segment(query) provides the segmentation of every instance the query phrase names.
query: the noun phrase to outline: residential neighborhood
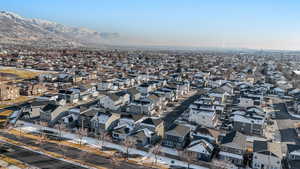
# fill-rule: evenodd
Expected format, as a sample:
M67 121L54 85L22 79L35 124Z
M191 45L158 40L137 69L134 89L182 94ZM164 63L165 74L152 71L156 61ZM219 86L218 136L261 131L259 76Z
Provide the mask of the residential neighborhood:
M300 126L299 103L300 89L296 82L299 74L299 58L292 54L283 52L284 56L274 57L272 52L265 52L263 57L258 53L224 52L217 53L209 51L196 52L192 51L146 51L106 50L95 51L89 50L41 50L20 48L5 48L5 54L0 59L0 68L1 76L0 93L1 107L0 111L2 131L0 133L0 140L11 140L16 133L20 133L18 140L27 147L26 140L47 135L44 141L52 144L54 137L69 141L70 146L77 144L83 147L93 147L112 159L104 149L110 149L121 153L127 159L121 164L147 168L141 161L145 160L153 164L150 168L174 168L178 167L197 168L224 168L285 169L300 169L297 154L300 150L299 131ZM87 160L83 165L89 168L98 168L96 162ZM67 152L66 159L70 161L75 160ZM22 77L22 75L32 72L34 76ZM99 140L103 145L97 147Z

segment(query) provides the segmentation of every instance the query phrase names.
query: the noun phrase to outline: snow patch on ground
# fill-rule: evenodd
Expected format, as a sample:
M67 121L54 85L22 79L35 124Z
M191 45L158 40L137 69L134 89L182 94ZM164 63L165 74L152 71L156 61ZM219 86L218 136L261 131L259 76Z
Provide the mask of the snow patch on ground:
M37 132L41 129L51 131L58 133L59 133L57 129L42 126L34 124L21 121L17 122L22 124L24 124L16 128L19 129L29 132ZM186 162L166 157L162 156L157 156L158 162L162 164L173 165L184 167L187 167L188 164ZM136 149L132 148L129 149L129 154L137 154L143 156L146 160L151 161L155 160L155 156L151 153ZM98 140L90 137L83 137L82 142L94 147L98 148L102 148L101 147ZM104 142L104 146L124 152L126 152L126 148L122 145L117 144L105 141ZM67 132L62 132L62 136L65 138L70 139L70 142L79 142L79 138L75 134ZM162 152L178 156L178 152L174 149L169 148L165 147L162 147ZM208 168L196 165L191 164L190 167L196 169L208 169Z

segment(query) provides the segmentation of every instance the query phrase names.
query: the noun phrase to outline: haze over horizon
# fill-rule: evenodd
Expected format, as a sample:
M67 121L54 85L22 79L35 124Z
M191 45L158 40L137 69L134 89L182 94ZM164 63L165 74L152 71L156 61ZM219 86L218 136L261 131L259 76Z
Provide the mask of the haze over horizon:
M19 0L1 1L0 10L13 12L25 17L32 18L38 18L52 21L70 26L79 27L86 27L101 32L115 32L121 35L112 42L117 45L158 46L206 47L237 48L270 49L293 50L300 50L300 23L296 21L300 16L299 8L300 2L291 0L287 1L275 1L267 0L263 2L256 0L249 2L243 2L235 0L223 1L212 0L208 2L193 0L183 1L175 0L153 1L139 0L118 1L114 0L110 1L91 0L87 1L81 0L74 1L66 0L55 0L47 1L29 0L23 1Z

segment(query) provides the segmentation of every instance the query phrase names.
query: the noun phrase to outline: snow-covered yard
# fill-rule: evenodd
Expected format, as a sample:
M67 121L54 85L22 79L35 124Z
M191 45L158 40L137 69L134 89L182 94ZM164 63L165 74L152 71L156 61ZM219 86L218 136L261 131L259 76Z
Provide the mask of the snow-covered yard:
M44 127L39 125L25 122L21 121L18 121L19 127L15 128L18 130L20 129L26 132L39 132L40 129L51 131L58 133L58 130L57 130L53 128ZM162 156L157 156L158 162L162 164L170 165L174 165L178 166L187 167L188 163L178 160ZM141 162L150 162L155 160L155 158L154 154L144 151L133 148L129 148L129 154L137 154L143 156L142 160L145 160ZM83 143L85 143L90 146L100 148L99 141L96 139L89 137L83 137L82 142ZM126 152L125 146L117 144L105 141L104 142L104 146L124 152ZM79 139L77 135L72 133L66 132L62 132L63 137L68 139L72 142L79 142ZM165 153L166 153L178 156L178 153L176 150L164 147L163 147L161 151ZM198 169L206 169L208 168L196 165L190 165L191 168Z

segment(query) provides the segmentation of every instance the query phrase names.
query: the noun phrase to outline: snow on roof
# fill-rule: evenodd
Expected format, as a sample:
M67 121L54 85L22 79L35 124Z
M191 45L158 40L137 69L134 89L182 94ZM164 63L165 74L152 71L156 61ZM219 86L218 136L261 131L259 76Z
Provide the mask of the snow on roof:
M212 153L212 152L214 148L212 145L205 140L201 139L203 140L198 140L194 141L190 144L191 146L187 149L190 151L202 153L208 154Z
M102 115L98 116L98 122L103 124L106 123L110 116L105 114L100 114Z
M292 95L300 92L300 89L296 88L297 89L294 89L288 92L288 94Z
M295 70L293 71L296 75L300 75L300 71L299 70Z
M147 128L143 128L145 129L142 129L145 134L147 137L151 137L154 132L153 132Z
M244 123L248 123L261 124L261 126L264 122L264 121L263 119L259 119L249 118L239 115L234 115L233 120L236 121L242 122Z
M243 160L243 156L242 155L234 154L226 152L221 151L219 154L219 155L226 156L234 158Z

